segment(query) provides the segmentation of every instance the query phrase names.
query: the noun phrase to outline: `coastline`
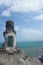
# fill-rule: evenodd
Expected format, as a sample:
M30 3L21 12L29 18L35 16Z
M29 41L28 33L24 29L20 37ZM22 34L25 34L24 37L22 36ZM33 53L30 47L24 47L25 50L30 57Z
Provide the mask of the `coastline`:
M29 55L30 57L37 57L40 56L40 49L43 48L43 45L40 46L34 46L34 45L32 46L33 45L27 44L27 43L17 43L17 46L18 48L23 49L26 54ZM0 48L2 46L3 43L0 43ZM26 46L26 44L28 45ZM37 43L36 44L37 44ZM27 46L28 46L28 47Z
M10 54L3 52L5 53L0 54L0 64L5 65L43 65L39 60L34 57L32 58L26 55L23 50L20 50L19 54L18 52L13 53L15 54Z
M35 47L37 46L33 47L27 48L22 48L26 54L27 53L30 57L34 57L39 58L37 57L41 56L42 51L39 49L43 48L43 46L40 47L40 46Z

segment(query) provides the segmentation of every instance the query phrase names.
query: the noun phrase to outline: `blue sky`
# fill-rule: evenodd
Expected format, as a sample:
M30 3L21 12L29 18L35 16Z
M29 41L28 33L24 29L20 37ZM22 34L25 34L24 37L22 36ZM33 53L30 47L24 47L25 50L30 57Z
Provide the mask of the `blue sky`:
M3 34L3 33L5 29L5 22L8 20L13 20L15 24L14 27L15 25L16 35L17 41L43 41L43 0L0 0L0 41L4 41Z

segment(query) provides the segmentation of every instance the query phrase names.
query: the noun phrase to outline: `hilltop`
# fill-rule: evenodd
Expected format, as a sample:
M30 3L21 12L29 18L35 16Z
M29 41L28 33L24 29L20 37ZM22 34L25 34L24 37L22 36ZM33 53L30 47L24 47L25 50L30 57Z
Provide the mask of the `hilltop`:
M13 53L10 53L13 51L9 52L5 51L6 50L0 51L0 65L43 65L40 61L35 58L31 58L26 54L25 54L23 50L19 49L16 49L18 50Z

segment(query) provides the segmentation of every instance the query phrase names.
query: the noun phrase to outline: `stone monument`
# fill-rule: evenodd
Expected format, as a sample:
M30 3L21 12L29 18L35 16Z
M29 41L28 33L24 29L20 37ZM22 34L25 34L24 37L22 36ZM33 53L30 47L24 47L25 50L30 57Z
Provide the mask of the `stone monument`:
M14 22L10 20L8 20L7 22L6 20L5 32L3 34L5 41L4 47L7 51L8 50L16 48L16 33L14 29Z

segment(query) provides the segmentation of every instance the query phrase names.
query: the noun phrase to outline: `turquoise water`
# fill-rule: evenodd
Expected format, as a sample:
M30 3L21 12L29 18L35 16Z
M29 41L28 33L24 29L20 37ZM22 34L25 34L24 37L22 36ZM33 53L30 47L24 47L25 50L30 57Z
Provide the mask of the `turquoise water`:
M35 42L17 42L17 47L24 48L28 48L32 47L43 46L43 41L39 41Z
M33 57L33 56L37 57L41 55L41 53L39 49L43 47L43 41L38 41L36 42L17 42L17 47L23 49L25 52L26 53L30 56ZM3 43L1 41L0 44L0 48L1 48Z
M24 50L26 54L30 56L31 57L36 57L41 56L43 52L40 51L41 48L43 48L43 41L38 41L36 42L17 42L17 47L18 47Z

